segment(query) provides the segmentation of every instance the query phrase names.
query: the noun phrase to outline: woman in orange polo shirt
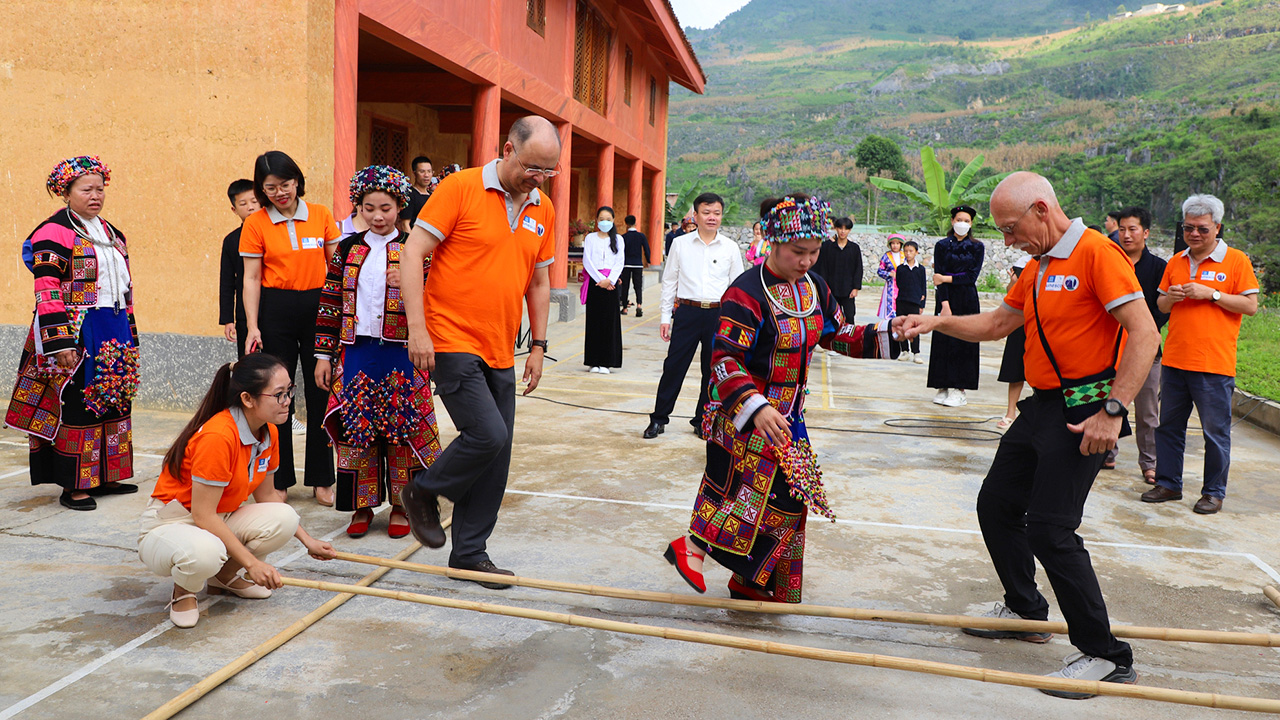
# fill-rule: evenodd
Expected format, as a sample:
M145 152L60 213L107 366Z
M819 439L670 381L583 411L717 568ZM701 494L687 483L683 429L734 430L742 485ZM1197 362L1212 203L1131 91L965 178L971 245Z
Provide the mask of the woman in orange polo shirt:
M311 487L319 504L332 507L334 500L334 462L323 425L328 391L315 383L315 320L325 279L328 258L332 256L341 235L329 208L300 200L305 194L305 177L295 162L283 152L271 151L256 158L253 189L263 208L244 221L239 251L244 259L243 294L247 325L246 351L257 349L279 358L292 377L301 359L307 414L305 470L304 485ZM273 481L281 501L287 500L287 489L295 484L292 442L282 442L280 467ZM279 429L285 438L290 434L287 417Z
M324 560L335 557L331 544L313 538L300 527L296 510L278 501L270 480L279 464L278 425L288 421L288 406L294 390L289 373L277 358L261 353L252 353L235 363L221 366L198 410L165 455L163 469L140 523L139 554L143 563L159 576L171 576L175 583L169 608L171 620L177 627L192 628L200 617L195 593L207 585L211 594L229 593L244 598L262 599L282 585L278 571L265 561L266 556L282 547L292 535L300 540L313 558ZM251 493L257 502L245 503Z

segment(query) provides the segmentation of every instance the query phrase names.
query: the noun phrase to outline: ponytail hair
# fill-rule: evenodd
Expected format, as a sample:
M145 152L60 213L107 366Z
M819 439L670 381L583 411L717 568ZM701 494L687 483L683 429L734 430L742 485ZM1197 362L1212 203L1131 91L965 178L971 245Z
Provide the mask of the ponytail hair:
M195 414L179 434L164 456L163 465L173 477L179 476L187 445L196 432L211 418L230 407L243 407L241 393L257 395L267 388L274 369L285 365L274 356L259 352L246 355L237 362L224 364L216 371L212 384L200 404Z
M618 239L616 217L615 213L612 207L608 206L601 206L597 211L597 219L601 212L608 211L614 219L614 224L610 229L608 233L610 240L610 253L618 253Z

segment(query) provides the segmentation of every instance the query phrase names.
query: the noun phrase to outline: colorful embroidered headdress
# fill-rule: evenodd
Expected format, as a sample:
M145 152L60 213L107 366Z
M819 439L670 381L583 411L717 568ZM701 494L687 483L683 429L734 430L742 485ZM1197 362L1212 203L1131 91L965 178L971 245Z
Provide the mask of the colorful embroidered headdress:
M439 173L437 179L442 180L452 174L463 169L458 163L446 165Z
M402 172L394 168L384 165L373 165L358 171L352 178L350 184L350 199L353 205L358 206L365 195L371 192L384 192L392 196L403 207L409 203L411 184L407 176Z
M761 220L764 236L772 243L782 243L809 238L824 239L830 235L832 228L831 208L827 203L815 197L811 197L801 200L788 196L776 204Z
M900 246L905 246L906 238L900 234L895 233L891 234L887 237L887 243L890 247L894 241L898 242Z
M50 192L60 196L64 195L69 187L79 178L88 174L97 174L102 177L104 186L108 184L110 179L110 169L96 156L78 156L63 160L56 165L47 180L47 187Z

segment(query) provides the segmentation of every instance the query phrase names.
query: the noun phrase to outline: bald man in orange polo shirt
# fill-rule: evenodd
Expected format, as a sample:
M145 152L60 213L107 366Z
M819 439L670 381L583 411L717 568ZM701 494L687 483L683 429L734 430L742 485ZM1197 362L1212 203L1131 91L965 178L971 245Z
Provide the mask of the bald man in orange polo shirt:
M1049 676L1128 684L1136 681L1131 648L1112 634L1100 587L1078 529L1091 485L1119 435L1127 434L1126 409L1144 383L1161 338L1129 260L1119 246L1064 213L1048 180L1034 173L1020 172L1005 178L990 197L991 217L1007 244L1034 256L997 310L969 316L907 316L894 319L894 334L907 338L934 330L974 343L1004 338L1021 324L1026 332L1024 365L1033 396L1019 404L1023 412L1003 436L977 499L978 519L991 559L1005 590L1004 604L997 603L989 617L1047 620L1048 604L1035 583L1035 559L1042 564L1070 630L1070 641L1081 651L1067 657L1063 668ZM973 636L1047 642L1049 633L964 629ZM1079 699L1091 695L1045 690L1050 695ZM1122 358L1120 352L1121 328L1129 334Z
M406 275L400 279L408 324L410 358L416 367L431 374L437 393L460 434L427 470L417 473L401 494L414 536L427 547L440 548L446 540L439 518L438 495L454 501L450 567L511 576L513 572L495 567L486 550L505 491L511 456L515 406L514 344L521 324L521 299L527 305L532 341L524 371L525 395L535 389L542 374L550 300L549 266L553 263L555 214L550 199L538 190L541 183L557 174L561 149L557 129L546 119L532 115L514 122L500 158L480 167L459 171L442 180L418 216L401 262L415 268L431 253L432 265L424 294L420 276ZM487 581L479 584L496 589L510 587L505 582Z

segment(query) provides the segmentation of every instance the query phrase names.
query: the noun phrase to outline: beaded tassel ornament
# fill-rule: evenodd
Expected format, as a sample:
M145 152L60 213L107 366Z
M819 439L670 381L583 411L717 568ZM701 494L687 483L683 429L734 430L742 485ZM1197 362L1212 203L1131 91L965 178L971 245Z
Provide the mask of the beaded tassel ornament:
M344 387L341 412L347 443L357 447L370 447L380 435L393 444L407 444L422 420L423 413L416 403L411 380L399 371L391 371L382 381L373 381L361 371Z
M807 439L800 438L792 441L786 448L773 448L774 453L783 471L792 497L803 502L814 512L835 522L836 516L829 507L821 477L821 471L816 455Z
M96 358L97 376L83 391L85 408L100 417L112 411L126 412L135 396L139 383L138 360L139 356L138 349L113 339L103 343Z

